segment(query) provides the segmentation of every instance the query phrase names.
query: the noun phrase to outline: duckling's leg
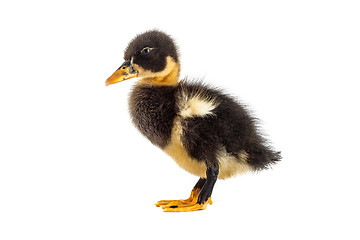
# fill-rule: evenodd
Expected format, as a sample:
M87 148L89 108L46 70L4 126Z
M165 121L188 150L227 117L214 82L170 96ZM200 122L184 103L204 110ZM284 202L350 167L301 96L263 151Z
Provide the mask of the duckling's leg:
M168 207L172 206L176 206L187 205L191 203L196 203L197 200L200 192L204 185L206 181L206 179L204 178L200 178L192 190L189 198L184 200L162 200L158 201L155 205L158 207L168 206Z
M206 173L207 177L205 182L199 194L196 202L193 201L187 204L177 205L166 205L161 207L164 209L164 212L186 212L191 211L202 210L206 209L208 202L211 206L212 203L211 196L213 188L216 182L219 171L219 167L217 166L212 166L207 168L207 172Z

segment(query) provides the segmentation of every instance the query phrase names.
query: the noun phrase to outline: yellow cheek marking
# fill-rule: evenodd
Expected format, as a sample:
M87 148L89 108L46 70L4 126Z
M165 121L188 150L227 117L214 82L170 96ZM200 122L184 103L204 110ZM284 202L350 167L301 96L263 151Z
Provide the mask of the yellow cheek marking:
M137 76L143 78L138 82L141 84L146 84L167 85L174 85L178 84L179 74L180 69L179 68L179 64L175 62L173 58L169 56L166 59L166 65L165 69L160 72L153 72L142 68L138 65L137 64L133 64L134 69L139 73Z

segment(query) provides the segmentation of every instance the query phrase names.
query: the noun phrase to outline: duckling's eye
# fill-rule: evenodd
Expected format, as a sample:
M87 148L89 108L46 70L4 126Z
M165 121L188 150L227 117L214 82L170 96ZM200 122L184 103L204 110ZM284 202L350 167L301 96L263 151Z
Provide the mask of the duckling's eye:
M147 47L146 47L141 50L141 54L146 54L150 53L153 48Z

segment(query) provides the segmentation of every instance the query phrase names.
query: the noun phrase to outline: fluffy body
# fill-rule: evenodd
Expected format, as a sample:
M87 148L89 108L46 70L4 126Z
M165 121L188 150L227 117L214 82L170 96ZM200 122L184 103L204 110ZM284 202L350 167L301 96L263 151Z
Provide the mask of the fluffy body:
M218 178L225 179L237 174L247 171L257 171L268 167L280 159L280 154L272 149L259 133L254 119L249 113L244 106L220 90L210 87L198 82L181 81L176 86L164 86L139 83L135 85L130 95L129 108L133 123L143 135L173 158L180 167L195 175L205 178L207 168L218 165L219 169Z
M180 63L176 46L171 37L161 31L151 30L138 35L129 43L124 55L125 61L115 73L106 80L106 85L129 79L135 76L140 78L135 85L130 95L129 108L133 123L145 137L173 158L178 165L187 171L200 177L193 189L190 198L186 200L161 200L155 205L163 207L165 211L192 211L205 209L208 203L212 204L211 195L215 184L218 178L225 179L240 173L265 169L280 159L280 153L273 150L260 134L255 121L246 107L222 91L199 82L179 81L180 69Z

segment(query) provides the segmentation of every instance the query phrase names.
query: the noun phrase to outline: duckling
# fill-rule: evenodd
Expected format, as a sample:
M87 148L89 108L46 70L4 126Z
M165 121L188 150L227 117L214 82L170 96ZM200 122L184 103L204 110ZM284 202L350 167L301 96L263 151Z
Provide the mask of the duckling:
M250 171L259 171L267 168L281 159L280 152L275 151L262 136L257 127L255 119L246 108L232 97L220 90L197 81L179 80L180 70L180 64L178 50L172 38L165 33L157 30L151 30L138 35L130 42L125 51L124 56L125 61L106 81L106 86L136 77L138 80L131 91L129 101L129 109L132 121L136 128L153 144L160 148L173 159L183 169L199 177L198 181L192 190L189 198L182 200L160 200L155 205L162 208L165 212L186 212L206 209L208 204L212 204L211 195L217 179L226 179L235 175Z

